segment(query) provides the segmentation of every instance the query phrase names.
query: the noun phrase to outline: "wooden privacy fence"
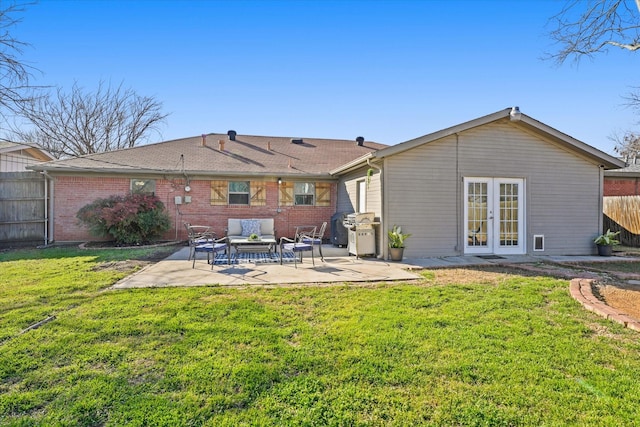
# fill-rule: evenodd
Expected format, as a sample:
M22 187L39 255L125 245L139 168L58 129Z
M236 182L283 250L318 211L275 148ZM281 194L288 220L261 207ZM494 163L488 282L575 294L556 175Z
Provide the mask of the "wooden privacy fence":
M604 215L603 228L603 232L609 229L613 231L620 231L618 238L623 245L638 247L640 246L640 196L608 196L603 198L603 209Z
M44 176L36 172L2 172L0 176L0 247L16 244L44 243L46 238L47 218L46 212L48 204L46 186L47 182Z

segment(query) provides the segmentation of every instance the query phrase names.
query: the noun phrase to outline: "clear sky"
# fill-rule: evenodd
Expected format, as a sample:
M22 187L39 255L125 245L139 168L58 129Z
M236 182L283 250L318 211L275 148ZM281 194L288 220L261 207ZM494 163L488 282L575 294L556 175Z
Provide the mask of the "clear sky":
M516 105L525 114L612 155L613 145L608 136L636 128L639 117L623 105L622 97L638 85L640 54L618 51L559 67L540 58L554 46L547 35L548 19L560 10L565 1L454 0L326 1L167 1L41 0L21 14L22 22L11 30L17 39L31 44L20 58L39 69L31 83L71 88L74 82L92 92L101 80L130 88L140 95L152 96L163 103L163 111L170 114L154 142L234 129L240 134L273 136L354 139L359 135L373 141L392 145Z

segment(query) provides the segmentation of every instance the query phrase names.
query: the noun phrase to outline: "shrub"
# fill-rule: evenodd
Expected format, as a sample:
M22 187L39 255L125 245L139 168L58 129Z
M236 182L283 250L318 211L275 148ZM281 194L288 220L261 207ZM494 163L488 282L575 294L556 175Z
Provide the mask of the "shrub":
M130 194L126 195L115 195L102 199L98 199L80 209L77 214L77 218L87 227L92 235L99 237L112 237L117 244L128 245L133 245L145 243L156 240L166 231L170 228L170 220L164 205L156 196L147 194Z

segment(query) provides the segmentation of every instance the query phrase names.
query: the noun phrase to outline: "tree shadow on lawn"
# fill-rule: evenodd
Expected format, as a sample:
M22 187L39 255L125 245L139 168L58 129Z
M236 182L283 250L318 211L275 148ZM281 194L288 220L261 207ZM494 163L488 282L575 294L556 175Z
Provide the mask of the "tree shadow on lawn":
M118 248L114 246L109 246L103 243L99 248L89 248L81 249L77 244L69 245L53 245L45 247L17 248L12 248L0 250L0 262L24 260L43 259L56 259L76 257L93 257L95 262L102 263L131 261L133 265L148 264L157 262L169 256L179 250L185 247L185 243L178 243L172 242L171 244L158 246L159 245L142 246L134 248Z

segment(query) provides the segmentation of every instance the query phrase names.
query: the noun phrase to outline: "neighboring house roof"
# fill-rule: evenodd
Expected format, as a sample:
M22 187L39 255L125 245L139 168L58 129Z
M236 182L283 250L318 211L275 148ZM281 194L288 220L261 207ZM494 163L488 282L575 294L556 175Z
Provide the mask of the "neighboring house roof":
M605 177L629 178L633 178L640 177L640 164L632 163L622 168L605 171Z
M376 152L368 153L362 157L332 170L330 174L340 174L361 166L368 161L385 158L440 139L444 137L459 133L497 121L507 121L527 132L533 133L575 152L603 165L605 169L619 168L624 166L624 162L572 137L519 112L512 118L512 107L451 127L382 149Z
M260 176L269 175L287 177L297 176L330 178L328 171L359 157L387 146L382 144L365 141L360 145L354 140L346 140L236 135L235 140L231 140L227 134L209 134L206 135L175 140L61 160L32 166L30 169L64 173L109 173L122 174L143 173L155 174L160 173L186 173L190 175L241 176ZM218 143L223 140L223 147Z
M35 159L39 161L45 162L53 160L54 158L51 154L47 152L38 146L34 144L22 143L18 143L6 141L0 141L0 154L4 154L23 150Z

